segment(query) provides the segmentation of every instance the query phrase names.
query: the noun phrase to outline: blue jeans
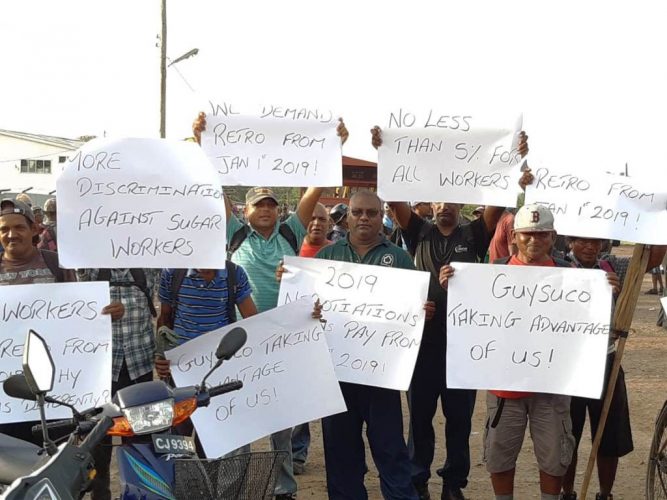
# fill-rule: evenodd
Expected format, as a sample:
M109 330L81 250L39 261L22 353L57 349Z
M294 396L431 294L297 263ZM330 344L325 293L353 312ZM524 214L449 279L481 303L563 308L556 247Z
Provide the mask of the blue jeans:
M399 391L348 383L340 383L341 388L348 410L322 419L327 485L329 500L366 500L368 496L364 483L364 476L366 472L365 450L362 434L364 421L367 427L367 436L372 455L380 476L381 490L384 498L390 500L417 500L418 498L410 477L410 464L407 449L403 435L403 426L400 395Z
M292 443L292 447L293 461L298 463L305 464L307 459L311 435L310 437L309 423L306 422L297 426L293 429L291 441Z
M279 471L275 490L275 494L295 494L297 490L297 483L294 477L293 471L292 446L291 441L292 427L278 432L271 435L271 443L273 451L286 451L288 454Z

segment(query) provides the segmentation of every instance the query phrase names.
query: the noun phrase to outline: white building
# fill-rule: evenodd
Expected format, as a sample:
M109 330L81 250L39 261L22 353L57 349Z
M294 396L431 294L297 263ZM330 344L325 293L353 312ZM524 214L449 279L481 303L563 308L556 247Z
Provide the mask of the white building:
M0 129L0 193L2 198L7 197L10 193L14 194L27 191L35 204L41 206L45 198L56 190L56 178L60 175L69 156L82 145L84 141Z

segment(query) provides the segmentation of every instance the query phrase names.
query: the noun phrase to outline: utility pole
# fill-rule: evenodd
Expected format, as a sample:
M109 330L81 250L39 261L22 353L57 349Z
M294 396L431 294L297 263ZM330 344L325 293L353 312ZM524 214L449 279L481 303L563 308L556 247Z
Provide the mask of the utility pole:
M160 138L166 138L166 80L167 58L167 6L166 4L167 0L161 0L161 28L160 75Z

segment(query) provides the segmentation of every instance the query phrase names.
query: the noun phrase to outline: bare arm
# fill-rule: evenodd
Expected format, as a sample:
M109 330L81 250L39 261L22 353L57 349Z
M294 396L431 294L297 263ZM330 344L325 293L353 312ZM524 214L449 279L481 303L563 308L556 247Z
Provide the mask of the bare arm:
M238 309L241 314L243 318L247 318L251 316L256 315L258 311L254 302L250 296L249 296L237 305Z
M157 320L157 326L158 330L161 326L166 326L169 328L173 329L173 310L171 305L166 303L161 303L160 314Z
M296 212L300 220L304 227L307 227L311 220L313 211L320 198L324 188L309 187L302 197L297 208Z
M504 207L497 207L487 206L484 211L483 218L487 231L490 235L494 233L497 225L504 211Z
M663 245L652 245L650 249L649 259L647 265L646 271L654 268L661 264L667 250L667 246Z
M403 202L388 202L389 205L394 213L394 216L399 226L402 230L406 230L408 227L412 212L411 208L407 203Z

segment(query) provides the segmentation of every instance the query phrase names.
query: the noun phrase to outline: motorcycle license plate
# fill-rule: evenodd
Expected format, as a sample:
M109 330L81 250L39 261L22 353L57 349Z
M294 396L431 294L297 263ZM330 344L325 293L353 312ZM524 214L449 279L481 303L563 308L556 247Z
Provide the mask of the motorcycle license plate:
M194 438L187 436L164 434L153 434L152 438L155 452L161 454L196 454Z

